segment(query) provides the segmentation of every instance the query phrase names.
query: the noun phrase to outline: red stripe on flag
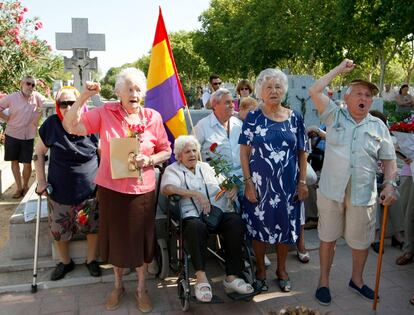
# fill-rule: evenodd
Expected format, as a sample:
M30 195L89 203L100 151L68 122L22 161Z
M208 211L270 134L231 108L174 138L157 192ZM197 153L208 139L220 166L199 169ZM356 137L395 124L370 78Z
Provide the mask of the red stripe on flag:
M164 40L165 40L168 48L169 54L174 70L175 74L178 84L179 91L184 105L187 106L187 104L179 77L174 58L172 52L171 48L170 43L166 29L162 13L161 7L159 7L159 15L156 28L155 36L153 44L153 46Z

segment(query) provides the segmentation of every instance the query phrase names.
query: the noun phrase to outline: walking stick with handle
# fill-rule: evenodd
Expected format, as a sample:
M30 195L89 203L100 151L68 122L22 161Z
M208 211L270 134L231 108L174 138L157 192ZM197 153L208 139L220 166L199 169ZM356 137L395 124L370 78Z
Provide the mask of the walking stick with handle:
M41 209L42 195L43 193L47 192L47 194L51 194L52 192L52 186L48 185L45 190L39 193L35 192L38 194L37 206L36 215L36 221L35 238L34 255L33 276L31 288L31 293L36 293L37 291L37 271L38 255L39 237Z
M388 205L384 205L383 216L382 224L381 229L381 234L379 252L377 263L376 282L375 286L374 295L373 310L376 311L376 309L378 301L378 294L380 282L380 278L382 265L383 252L385 235L386 230L387 220Z

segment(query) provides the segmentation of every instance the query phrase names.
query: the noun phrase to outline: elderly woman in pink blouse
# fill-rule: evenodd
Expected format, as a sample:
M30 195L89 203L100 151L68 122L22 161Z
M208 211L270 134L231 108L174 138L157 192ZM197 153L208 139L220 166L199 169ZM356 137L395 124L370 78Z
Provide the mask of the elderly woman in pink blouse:
M90 111L82 113L81 108L91 96L99 93L100 89L99 83L87 83L85 90L65 116L63 122L64 127L70 133L78 135L85 135L93 133L99 133L101 142L101 160L95 181L98 186L99 213L100 217L99 237L101 258L114 266L115 278L115 287L106 301L106 309L113 310L119 307L121 298L125 292L122 282L123 268L136 268L138 276L137 291L135 295L138 309L142 312L150 312L152 308L152 303L145 286L145 265L153 260L155 245L155 178L154 165L165 161L171 156L171 150L160 114L152 109L144 108L140 104L146 92L146 78L142 71L135 68L126 68L120 72L116 80L115 91L120 101L109 103ZM110 145L113 138L127 138L134 130L129 130L133 126L140 126L140 149L133 162L136 169L143 173L138 177L129 177L114 179L111 167Z

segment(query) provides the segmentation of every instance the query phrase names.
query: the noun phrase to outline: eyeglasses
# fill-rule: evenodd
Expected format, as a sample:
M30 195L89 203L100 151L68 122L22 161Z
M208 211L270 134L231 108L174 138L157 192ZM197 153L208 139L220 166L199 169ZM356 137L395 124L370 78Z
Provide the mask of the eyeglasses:
M247 87L243 87L239 89L241 90L240 91L246 90L249 91L251 90Z
M34 88L36 85L35 83L31 82L25 82L27 86L30 86Z
M211 84L217 86L218 85L219 86L223 83L221 82L214 82Z
M76 101L59 101L58 104L60 108L64 109L68 107L68 106L72 106L75 102Z

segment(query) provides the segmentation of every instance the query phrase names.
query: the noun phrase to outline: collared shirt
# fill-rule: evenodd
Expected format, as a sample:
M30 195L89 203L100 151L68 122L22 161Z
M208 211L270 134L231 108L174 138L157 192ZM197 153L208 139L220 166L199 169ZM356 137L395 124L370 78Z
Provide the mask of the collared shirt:
M242 173L240 159L240 146L238 143L242 128L242 121L235 117L231 117L228 122L229 136L226 129L218 120L213 111L213 113L200 120L194 128L193 132L200 143L201 147L201 154L204 161L207 161L207 158L213 156L210 150L210 146L214 143L218 143L217 152L223 156L225 160L232 164L232 169L230 174L225 174L229 176L233 175L242 176Z
M121 109L119 101L112 103L108 103L103 106L84 113L82 114L81 119L86 128L88 134L99 133L100 137L101 158L99 167L95 181L96 184L118 192L129 194L141 194L149 192L155 189L155 172L153 166L143 167L143 183L139 183L138 178L132 178L112 179L110 163L110 142L111 138L121 138L126 137L126 130L119 118L127 115ZM143 112L147 122L144 132L141 136L140 152L145 155L151 155L163 151L171 150L165 129L160 114L154 110L147 108L143 108Z
M346 188L349 180L351 180L351 201L354 206L365 206L375 204L377 192L376 185L376 172L378 160L394 160L396 157L391 137L385 124L379 119L369 114L359 123L356 123L346 108L337 107L335 103L330 101L320 119L327 127L325 157L319 184L320 192L326 197L334 201L343 202Z
M184 166L182 163L177 161L167 167L164 172L161 182L161 192L166 185L173 185L183 189L187 189L186 182L189 190L199 191L207 197L206 188L207 187L210 198L210 203L220 208L225 212L233 212L234 210L230 205L226 193L217 202L215 199L216 194L220 191L219 185L224 178L220 176L219 178L215 176L215 172L209 164L204 162L197 162L195 174ZM180 201L180 205L183 218L192 217L198 217L202 209L200 204L193 197L193 200L197 208L196 210L190 198L182 198ZM206 184L205 187L204 180Z
M6 96L0 100L0 111L2 111L9 107L9 117L6 128L5 133L6 134L14 138L24 140L34 139L36 135L38 125L41 112L36 111L44 105L45 97L35 90L28 98L24 96L22 92L16 92Z
M212 93L210 90L208 90L204 92L202 96L203 107L206 108L207 108L207 104L210 100Z

